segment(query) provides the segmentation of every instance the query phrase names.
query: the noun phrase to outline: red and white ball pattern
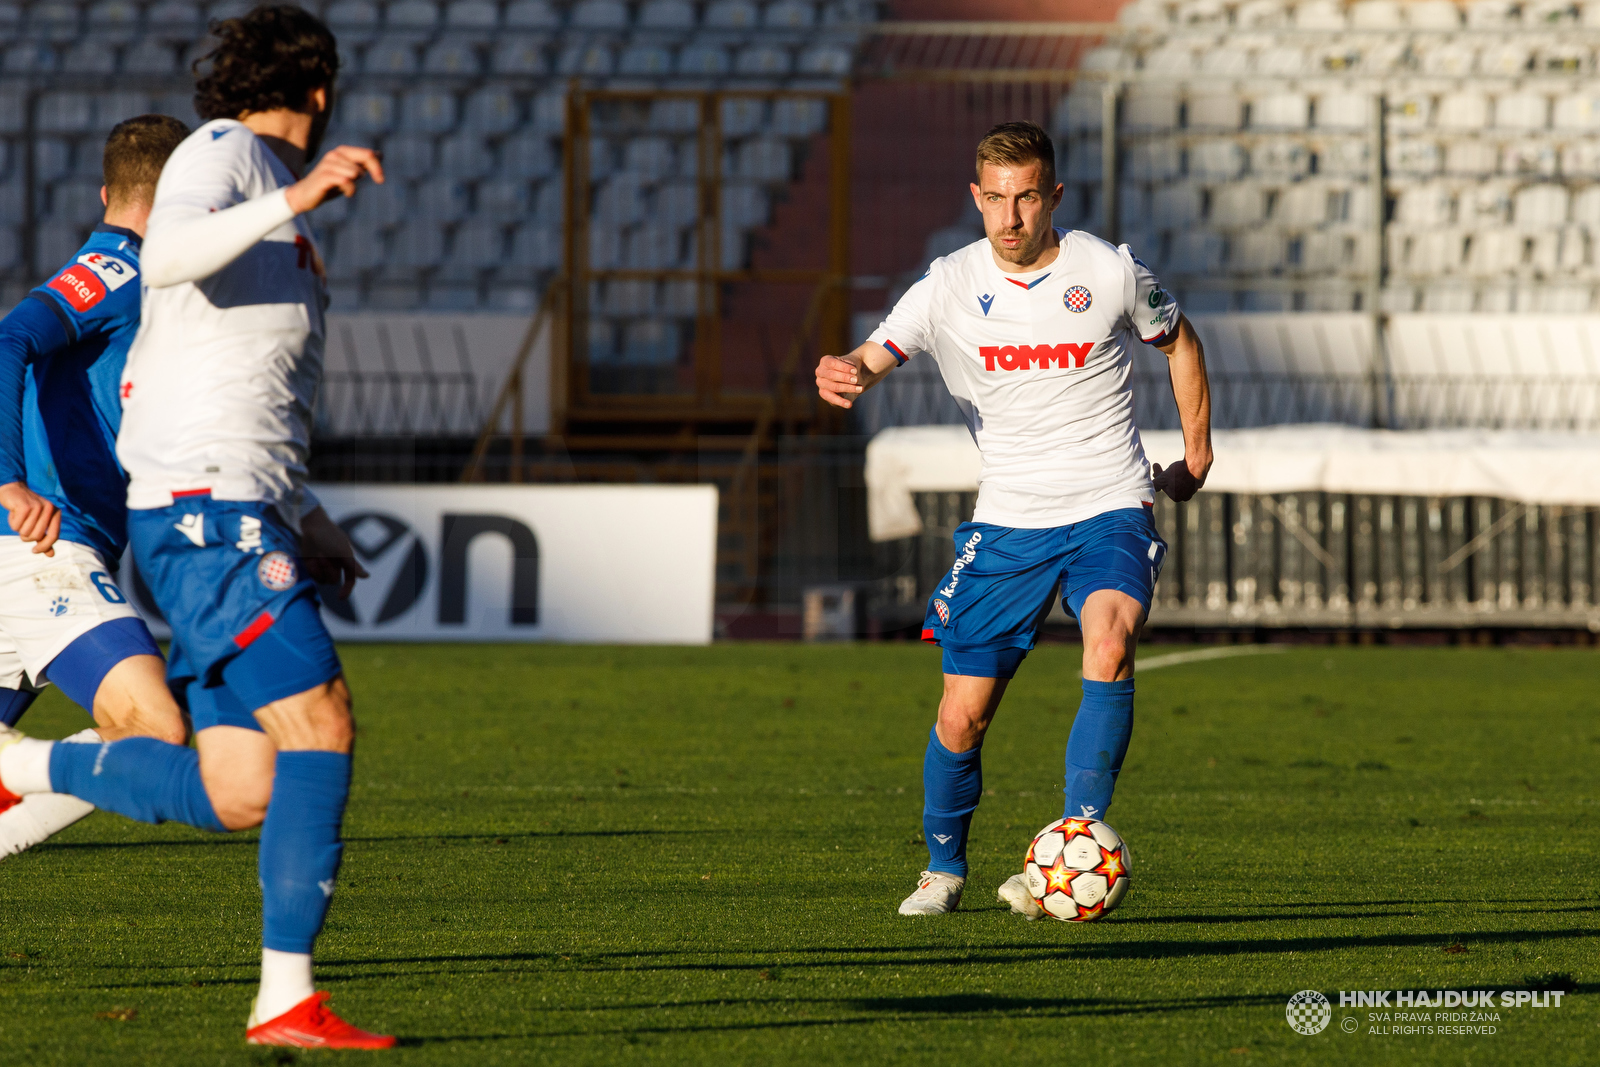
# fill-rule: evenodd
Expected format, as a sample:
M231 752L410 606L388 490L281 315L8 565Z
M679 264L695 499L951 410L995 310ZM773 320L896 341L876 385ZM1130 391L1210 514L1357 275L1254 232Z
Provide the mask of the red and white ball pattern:
M1111 826L1094 819L1070 818L1057 821L1045 827L1033 840L1026 856L1024 872L1030 894L1051 918L1079 922L1096 920L1118 907L1131 885L1132 856L1126 844Z

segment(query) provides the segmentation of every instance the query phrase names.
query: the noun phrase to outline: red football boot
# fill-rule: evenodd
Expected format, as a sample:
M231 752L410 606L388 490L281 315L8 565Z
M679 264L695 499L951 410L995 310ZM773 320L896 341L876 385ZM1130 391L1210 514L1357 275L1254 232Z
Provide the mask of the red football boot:
M0 781L0 814L21 802L22 797L10 791ZM8 747L23 738L23 734L13 728L0 726L0 750Z
M246 1038L248 1043L256 1045L314 1048L384 1049L396 1045L395 1036L370 1033L351 1026L324 1005L331 995L326 992L316 992L289 1010L268 1021L247 1029Z

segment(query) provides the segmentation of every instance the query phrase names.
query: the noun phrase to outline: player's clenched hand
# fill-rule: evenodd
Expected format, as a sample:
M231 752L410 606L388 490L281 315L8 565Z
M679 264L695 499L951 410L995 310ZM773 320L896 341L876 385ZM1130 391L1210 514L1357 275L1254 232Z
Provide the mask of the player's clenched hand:
M32 492L23 482L12 482L0 486L0 506L7 510L9 527L25 542L34 542L33 552L53 556L53 545L59 537L61 513L52 502Z
M1192 471L1188 462L1185 460L1164 469L1159 463L1152 464L1153 485L1156 490L1165 492L1173 501L1183 502L1192 498L1204 484L1206 472L1203 470L1198 476Z
M384 178L381 157L373 149L343 145L326 152L312 170L286 190L286 196L291 207L298 215L308 212L338 195L349 197L354 195L357 182L365 175L370 175L373 181L382 185Z
M331 520L323 508L317 507L303 517L301 523L301 559L308 575L317 583L329 586L340 585L340 599L348 599L357 579L368 577L368 573L355 558L352 546L345 532Z
M859 356L838 357L825 355L819 362L816 372L816 382L820 397L829 404L846 409L852 407L853 398L863 391L861 383L861 360Z

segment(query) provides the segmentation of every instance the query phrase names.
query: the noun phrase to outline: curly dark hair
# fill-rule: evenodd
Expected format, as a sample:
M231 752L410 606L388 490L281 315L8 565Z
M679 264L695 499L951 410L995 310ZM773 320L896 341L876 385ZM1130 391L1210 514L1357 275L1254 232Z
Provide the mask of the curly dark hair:
M237 118L248 112L303 108L308 94L318 88L332 88L340 66L335 37L319 18L297 5L260 5L244 16L211 22L209 29L218 42L215 48L192 65L196 76L195 111L202 119Z

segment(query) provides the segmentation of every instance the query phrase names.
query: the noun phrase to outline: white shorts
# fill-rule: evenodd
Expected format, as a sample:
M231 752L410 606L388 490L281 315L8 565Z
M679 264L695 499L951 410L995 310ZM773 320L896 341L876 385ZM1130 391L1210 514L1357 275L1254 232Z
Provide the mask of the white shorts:
M25 679L36 687L49 664L72 642L95 627L111 620L138 616L97 551L82 544L57 540L53 557L32 552L33 544L13 535L0 537L0 688L21 689Z

